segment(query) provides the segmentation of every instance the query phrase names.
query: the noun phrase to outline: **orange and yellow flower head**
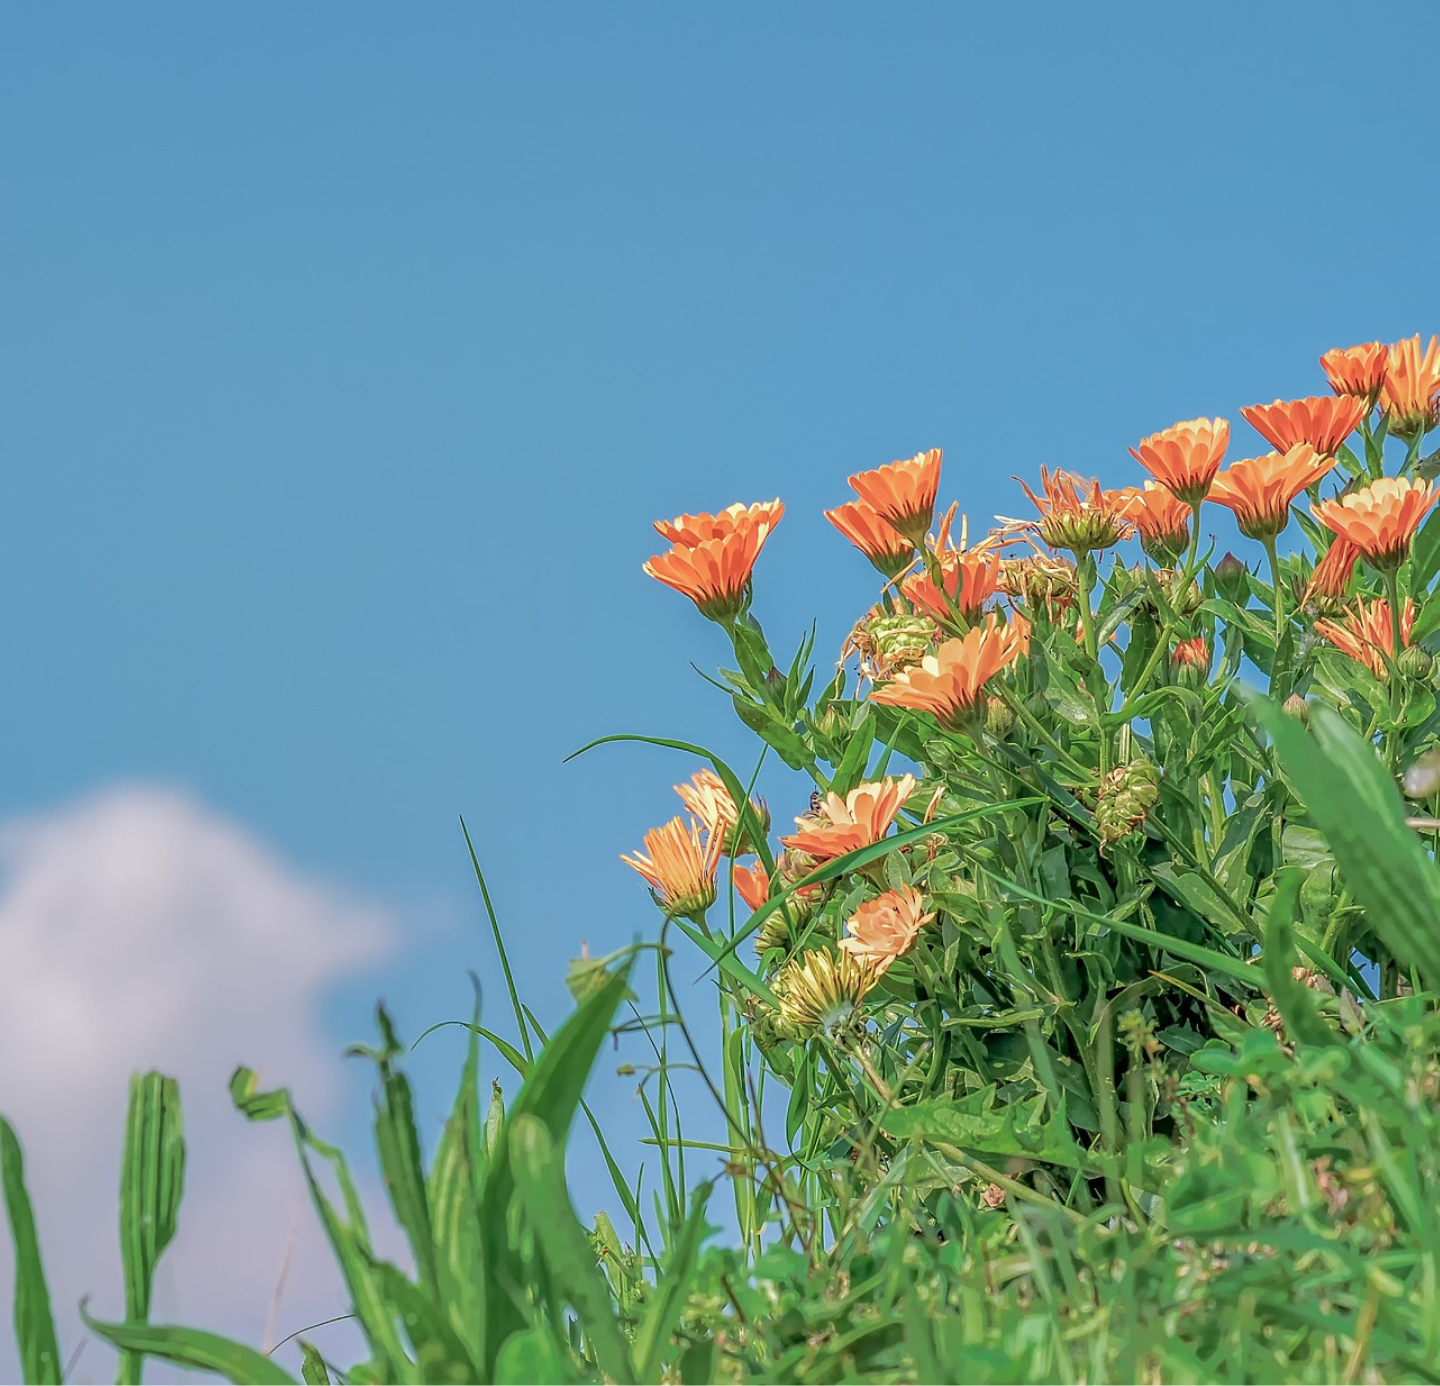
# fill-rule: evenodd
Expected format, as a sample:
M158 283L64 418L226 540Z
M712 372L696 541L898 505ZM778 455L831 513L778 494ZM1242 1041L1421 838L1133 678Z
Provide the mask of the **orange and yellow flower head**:
M1110 547L1131 535L1134 528L1122 512L1126 503L1120 492L1104 491L1097 480L1085 480L1062 469L1051 473L1043 464L1040 469L1041 494L1037 496L1025 482L1019 483L1041 517L1029 526L1052 548L1068 550L1078 555Z
M824 512L826 518L862 552L878 570L888 578L893 578L910 566L914 556L914 544L897 530L864 500L857 500Z
M1123 515L1135 526L1145 553L1157 562L1172 563L1189 545L1191 509L1189 505L1179 500L1169 488L1153 481L1145 481L1143 488L1125 488L1115 494L1123 498Z
M898 958L908 951L923 927L934 919L934 913L925 913L923 896L910 885L896 890L889 890L862 905L847 923L847 936L840 941L839 947L857 958L870 963L882 973Z
M1386 476L1353 493L1315 504L1312 512L1332 532L1350 541L1373 567L1382 572L1396 570L1408 555L1415 534L1438 498L1434 484L1407 478Z
M687 810L702 823L708 834L721 840L721 853L741 855L754 850L745 834L737 844L734 840L739 816L734 800L718 775L707 767L695 773L688 784L673 786ZM768 830L769 816L763 800L751 800L751 809L762 832Z
M1363 397L1343 393L1339 396L1315 397L1242 407L1241 414L1276 450L1283 453L1300 443L1307 443L1320 454L1333 454L1352 433L1370 410Z
M985 686L990 679L1015 663L1028 649L1030 627L1024 617L1017 614L1007 626L994 611L980 624L962 636L946 641L915 666L896 675L891 681L873 690L870 696L875 703L927 712L948 730L974 731L986 716Z
M1404 339L1389 347L1384 379L1380 392L1380 403L1389 422L1390 432L1410 439L1434 428L1440 419L1440 340L1434 335L1423 350L1419 333L1414 338Z
M694 600L704 616L722 623L733 621L747 606L753 567L768 537L784 513L784 505L778 500L749 506L733 505L718 514L682 515L671 521L655 521L655 529L673 545L670 550L645 562L643 571Z
M983 606L998 590L1001 570L999 556L983 549L951 550L940 553L937 559L942 582L938 587L928 572L921 571L902 581L901 594L922 610L941 621L952 619L957 614L967 620L978 616Z
M1387 346L1381 342L1370 342L1359 346L1331 349L1320 356L1320 364L1328 379L1335 394L1353 396L1366 402L1367 410L1375 404L1385 377L1389 354Z
M916 549L922 544L933 516L942 458L942 451L937 448L916 454L913 458L895 461L882 467L850 476L849 484L876 515L902 534Z
M1387 599L1380 598L1367 602L1359 602L1339 620L1322 619L1315 622L1315 631L1350 658L1365 665L1380 681L1389 681L1388 661L1393 662L1401 653L1395 650L1391 607ZM1407 597L1400 612L1400 641L1402 651L1409 646L1415 618L1414 602Z
M1337 534L1324 555L1316 566L1305 589L1303 600L1307 603L1319 602L1328 606L1346 601L1356 565L1362 552L1350 539Z
M843 798L832 792L823 797L818 814L796 817L797 833L780 839L783 845L814 860L817 864L834 859L878 841L885 836L902 806L913 792L917 782L912 775L907 774L897 779L887 777L880 781L861 784Z
M1288 523L1290 503L1304 490L1324 477L1335 464L1335 457L1321 455L1310 444L1301 442L1284 453L1272 452L1261 456L1237 461L1216 477L1208 499L1232 509L1242 533L1253 539L1267 541L1279 534Z
M1220 466L1229 440L1229 422L1221 418L1200 418L1177 423L1144 439L1130 452L1147 470L1179 500L1190 506L1198 505L1205 497Z
M721 843L716 834L702 834L701 825L693 819L687 821L678 816L664 825L645 834L643 854L622 855L621 859L649 881L659 903L668 915L693 917L704 912L716 899L716 871Z

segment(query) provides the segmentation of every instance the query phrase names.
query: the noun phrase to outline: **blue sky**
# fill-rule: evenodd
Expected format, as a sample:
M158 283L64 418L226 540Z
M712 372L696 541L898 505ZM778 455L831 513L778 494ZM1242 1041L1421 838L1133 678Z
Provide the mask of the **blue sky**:
M120 784L173 786L271 848L297 871L380 903L400 922L388 961L355 967L312 998L332 1049L367 1035L373 998L384 995L407 1035L468 1008L467 966L479 969L498 1017L499 982L456 820L466 815L513 942L521 989L551 1021L565 1012L565 959L655 934L659 919L619 855L676 808L669 787L694 767L669 753L614 746L564 765L578 744L615 730L690 737L745 760L750 744L688 662L712 669L726 651L686 601L642 575L654 517L781 495L790 511L761 562L756 609L777 648L791 648L815 616L826 658L874 592L870 571L819 514L847 497L846 475L934 445L947 449L943 491L978 523L1025 508L1011 477L1050 463L1133 483L1128 444L1178 419L1224 413L1236 427L1232 457L1261 450L1238 406L1325 390L1315 359L1328 347L1440 329L1432 246L1437 205L1429 60L1440 26L1430 6L687 6L641 5L196 7L9 6L0 18L1 338L0 638L7 657L0 739L0 815L23 821ZM418 1057L422 1104L439 1114L457 1045L446 1038ZM809 787L781 773L766 781L778 823L804 808ZM332 1128L362 1140L368 1085L357 1074ZM618 1133L636 1130L633 1107L615 1098Z

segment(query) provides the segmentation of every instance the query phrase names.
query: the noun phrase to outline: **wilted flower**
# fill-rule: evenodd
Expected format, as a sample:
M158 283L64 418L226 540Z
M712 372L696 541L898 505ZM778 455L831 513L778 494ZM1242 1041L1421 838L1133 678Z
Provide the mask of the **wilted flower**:
M1334 466L1335 458L1317 453L1308 443L1300 443L1283 454L1272 452L1259 457L1237 461L1216 477L1208 499L1232 509L1242 533L1251 539L1268 540L1280 533L1288 522L1290 504L1296 496L1320 479Z
M912 547L918 547L923 541L932 519L943 452L937 448L849 477L849 484L874 513L911 541Z
M1152 481L1146 481L1143 488L1125 488L1116 493L1123 501L1123 515L1136 526L1144 552L1157 562L1172 562L1189 544L1190 506L1175 497L1171 490Z
M1304 726L1308 726L1311 719L1310 703L1301 694L1291 693L1282 704L1282 710L1286 715L1299 722Z
M1368 406L1373 406L1378 396L1385 377L1389 354L1388 348L1381 342L1373 342L1349 348L1329 350L1320 357L1320 362L1335 394L1354 396L1366 401Z
M1138 759L1114 768L1102 779L1096 813L1096 822L1103 846L1108 846L1139 829L1158 800L1161 776L1160 769L1153 761Z
M1396 656L1391 608L1388 599L1380 598L1367 602L1359 602L1339 621L1324 619L1316 621L1314 631L1352 659L1363 664L1382 681L1388 681L1387 657L1393 661ZM1400 612L1400 641L1402 650L1408 647L1415 617L1414 602L1407 597Z
M1313 513L1327 528L1351 542L1373 567L1383 572L1397 569L1408 555L1413 538L1425 516L1436 503L1437 495L1433 484L1407 478L1381 478L1350 494L1314 504Z
M1359 548L1342 534L1337 534L1325 554L1316 566L1304 593L1304 601L1341 602L1347 597L1355 566L1360 556Z
M734 505L718 514L683 515L672 521L657 521L654 528L672 542L672 549L645 562L643 571L693 599L706 617L723 623L734 619L744 609L754 565L772 529L783 515L785 506L778 501L750 506Z
M1434 428L1440 415L1440 402L1435 398L1440 391L1440 339L1432 335L1428 346L1422 351L1420 334L1404 339L1389 347L1385 376L1380 393L1380 402L1390 422L1391 432L1403 436L1412 436Z
M693 820L687 821L677 816L665 825L646 833L644 841L645 852L620 858L649 881L667 915L691 916L704 912L716 899L715 876L721 842L713 833L707 842L702 839L701 826Z
M1042 495L1038 497L1022 480L1021 487L1040 513L1040 519L1031 525L1049 547L1068 550L1078 555L1106 548L1130 536L1133 527L1123 514L1124 500L1118 493L1104 491L1097 480L1086 481L1067 471L1050 472L1042 464L1040 471Z
M885 836L899 811L916 786L915 777L907 774L897 780L891 777L857 786L843 800L832 791L821 800L818 814L796 817L797 833L780 839L782 844L813 859L816 864L836 858L878 841Z
M1006 595L1020 600L1030 607L1063 607L1072 605L1079 593L1075 564L1067 559L1041 554L1001 560L999 586Z
M1154 478L1168 488L1175 497L1189 506L1197 505L1204 499L1219 468L1229 440L1229 422L1221 418L1199 418L1181 422L1147 437L1129 451Z
M879 980L880 973L875 967L847 952L831 952L816 949L791 959L776 975L773 986L782 1018L791 1029L802 1037L818 1032L833 1040L843 1040L858 1031L863 1024L861 1006L863 999Z
M939 620L951 619L956 609L962 617L972 618L978 615L984 603L997 592L1001 561L993 554L983 550L951 550L936 555L943 584L938 588L928 572L920 571L905 579L899 588L903 596Z
M930 712L944 728L965 731L985 715L984 687L988 680L1015 662L1028 647L1029 623L1018 614L1008 626L992 611L981 626L941 644L934 654L924 656L919 665L896 675L892 681L870 693L872 702Z
M865 501L857 500L824 512L826 518L866 556L876 568L888 578L893 578L906 569L913 560L915 546Z
M923 896L910 885L896 890L889 890L862 905L847 923L847 936L840 941L839 948L870 963L881 973L909 949L923 926L933 920L934 914L924 912Z
M1259 404L1241 408L1241 414L1274 448L1283 453L1301 442L1309 443L1318 453L1333 454L1368 413L1368 406L1362 397L1346 394L1341 396L1311 397L1289 401L1276 400L1270 405Z
M852 629L841 652L841 663L853 652L859 655L859 673L872 681L881 681L893 677L896 672L918 663L941 633L929 616L887 612L876 606Z

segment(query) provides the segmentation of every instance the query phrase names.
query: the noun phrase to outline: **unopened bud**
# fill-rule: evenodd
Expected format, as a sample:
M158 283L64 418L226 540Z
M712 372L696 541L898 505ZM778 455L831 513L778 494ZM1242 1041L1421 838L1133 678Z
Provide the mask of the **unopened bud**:
M1217 590L1228 600L1236 603L1243 602L1249 595L1249 577L1247 567L1231 553L1227 552L1215 566L1214 573Z
M1138 759L1110 770L1101 782L1096 816L1103 847L1115 842L1142 827L1148 814L1159 799L1161 771L1153 761Z
M1428 651L1418 646L1411 646L1402 650L1397 661L1397 666L1402 676L1417 682L1429 681L1434 669L1434 660Z
M1003 698L991 695L986 702L985 729L994 739L1003 740L1012 729L1015 721L1015 715Z
M1402 788L1407 797L1417 800L1428 799L1440 791L1440 748L1429 750L1407 769L1402 779Z
M1305 726L1309 726L1311 715L1310 704L1304 697L1297 693L1292 693L1283 703L1282 710L1285 714Z

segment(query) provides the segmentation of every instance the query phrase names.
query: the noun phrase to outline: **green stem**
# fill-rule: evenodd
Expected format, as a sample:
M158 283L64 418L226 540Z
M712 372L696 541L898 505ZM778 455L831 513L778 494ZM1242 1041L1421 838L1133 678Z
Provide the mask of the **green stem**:
M1398 570L1388 567L1380 574L1386 590L1390 615L1391 633L1391 656L1388 667L1388 688L1391 726L1385 736L1386 761L1392 774L1398 773L1400 727L1403 692L1398 662L1402 649L1401 608L1398 587Z
M1105 718L1108 708L1102 698L1099 690L1090 686L1094 677L1104 682L1098 661L1098 621L1092 606L1093 581L1095 570L1093 554L1076 552L1076 568L1078 592L1083 622L1083 645L1091 666L1086 683L1096 710L1099 760L1098 774L1101 779L1108 773L1110 761L1108 732L1105 726Z
M1268 557L1272 580L1272 598L1274 613L1275 659L1271 673L1271 684L1273 689L1279 658L1280 647L1286 627L1286 611L1276 543L1276 536L1272 534L1265 537L1262 542Z

